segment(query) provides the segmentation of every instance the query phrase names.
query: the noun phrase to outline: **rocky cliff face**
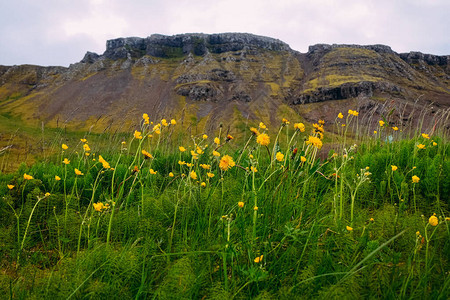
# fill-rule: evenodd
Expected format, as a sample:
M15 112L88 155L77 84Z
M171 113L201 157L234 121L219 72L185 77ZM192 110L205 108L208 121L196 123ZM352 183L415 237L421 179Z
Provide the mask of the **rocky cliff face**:
M219 122L243 122L259 119L275 123L280 114L302 115L306 119L316 117L307 106L329 107L332 100L343 100L341 108L368 107L377 103L381 105L389 100L401 103L415 103L418 98L423 105L433 102L437 108L448 108L450 104L450 56L438 56L413 52L399 55L389 47L382 45L313 45L306 54L294 51L284 42L271 38L242 33L224 33L220 34L186 34L171 36L155 35L145 38L121 38L107 41L106 51L102 54L87 52L83 59L67 68L30 66L0 66L0 112L20 116L25 120L41 120L53 126L66 122L80 126L132 126L143 111L158 117L170 115L195 123L204 122L204 126L210 127ZM326 112L322 117L332 116L333 112Z

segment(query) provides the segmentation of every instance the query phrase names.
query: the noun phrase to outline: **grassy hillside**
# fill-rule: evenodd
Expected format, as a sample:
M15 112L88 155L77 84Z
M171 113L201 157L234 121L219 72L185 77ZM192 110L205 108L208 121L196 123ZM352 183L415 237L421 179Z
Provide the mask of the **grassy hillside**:
M240 130L215 127L208 132L187 130L197 119L182 124L181 119L148 120L146 115L139 119L140 127L127 133L97 135L86 132L72 133L67 139L63 131L46 150L49 154L30 166L22 165L16 172L0 175L1 256L0 293L12 299L71 298L245 299L326 298L379 298L446 299L450 296L449 257L449 221L450 168L448 136L443 128L423 132L422 127L406 128L399 124L389 124L390 118L376 119L377 129L369 135L362 130L366 117L355 109L334 116L335 122L326 125L321 121L310 125L284 115L274 116L278 125L255 121L244 124ZM236 121L241 111L236 110Z

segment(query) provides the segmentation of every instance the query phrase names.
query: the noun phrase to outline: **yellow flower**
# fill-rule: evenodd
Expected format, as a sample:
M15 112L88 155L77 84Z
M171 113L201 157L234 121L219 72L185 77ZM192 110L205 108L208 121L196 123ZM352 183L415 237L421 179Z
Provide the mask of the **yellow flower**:
M207 176L210 178L212 178L216 175L214 173L208 172L207 171Z
M86 151L85 156L90 156L90 153L87 153Z
M216 151L214 151L212 152L213 156L220 157L220 153Z
M179 146L179 151L181 152L185 152L186 150L186 148L182 146Z
M263 258L263 255L256 257L254 260L255 263L259 263L262 262Z
M146 113L143 114L143 119L146 120L150 119L149 118L148 114Z
M420 231L417 231L416 234L416 236L420 236Z
M295 123L294 126L294 128L299 130L300 132L304 132L305 130L305 125L302 123Z
M142 139L142 135L141 132L140 132L136 130L135 129L134 136L136 139Z
M413 177L412 175L412 182L414 183L418 183L420 179L418 176L414 175Z
M393 171L395 171L399 168L397 166L393 165L391 165L392 172Z
M230 141L230 140L234 139L234 137L228 134L226 138L226 141Z
M276 155L276 160L281 162L282 160L283 162L284 156L285 155L280 152L277 152Z
M267 128L265 124L262 122L259 123L259 128L262 129L266 129Z
M349 231L353 231L353 228L349 226L346 226L346 229Z
M200 164L200 168L201 167L206 170L209 170L211 166L207 164Z
M255 173L258 171L256 167L252 166L251 165L250 170Z
M87 143L87 139L83 139L85 138L79 140L83 143Z
M353 115L356 116L360 115L359 114L359 112L355 111L353 111Z
M104 159L100 154L98 158L98 159L100 163L102 163L103 168L107 169L111 168L110 167L109 163L105 160Z
M307 159L305 158L307 157L301 156L300 158L301 162L306 162Z
M196 152L201 155L202 154L204 153L203 149L202 149L199 147L197 147Z
M377 134L377 131L375 129L374 134Z
M291 123L285 118L283 118L282 121L282 123L287 125Z
M435 142L432 143L433 146L437 146L437 143Z
M395 126L391 128L395 131L398 131L398 127L396 126Z
M244 202L240 201L239 203L238 201L238 206L241 208L245 207L244 206Z
M178 161L178 164L181 165L186 165L186 162L184 161Z
M88 144L84 144L83 147L84 151L87 152L91 150Z
M379 123L380 127L383 127L385 123L383 120L379 120Z
M258 136L256 140L257 143L263 146L267 146L270 142L270 137L265 133L263 133L259 135Z
M217 136L215 139L214 137L214 143L218 145L220 145L220 140Z
M256 206L254 206L254 210L257 211L258 209L258 207Z
M34 179L33 176L29 175L25 173L23 176L24 179L26 180L30 180Z
M60 177L56 175L55 178L56 181L60 181L62 179Z
M343 114L340 112L338 115L339 120L340 119L343 119Z
M99 203L93 203L93 208L97 211L101 211L104 207L105 209L105 207L102 202L97 202Z
M10 184L7 185L8 189L10 189L10 190L14 188L14 185L8 185Z
M307 139L306 144L311 144L315 147L319 149L321 148L323 144L321 140L317 137L311 136L309 136L308 141Z
M85 174L80 171L80 169L79 171L76 167L74 171L77 176L80 176Z
M176 125L177 124L175 119L171 119L170 124L172 125Z
M203 139L207 139L209 137L205 134L203 134L202 137Z
M421 144L419 144L416 146L420 149L425 149L425 145Z
M126 145L126 142L124 141L121 142L122 145Z
M167 120L166 119L162 119L161 122L162 125L166 127L167 126L168 126Z
M258 135L260 134L258 130L256 129L258 128L252 127L251 126L250 130L253 134Z
M153 157L150 153L143 149L142 151L141 151L144 156L145 159L149 158L153 158Z
M434 215L432 215L429 219L429 224L433 226L437 226L438 224L438 218Z
M429 135L428 134L422 133L422 137L426 139L430 139Z
M353 115L353 110L348 110L348 114L351 115Z
M169 177L174 177L174 173L172 172L170 172L169 175Z
M205 182L201 182L201 184L199 184L203 187L206 187L206 183Z
M219 168L223 170L224 171L226 171L231 168L235 166L235 163L232 157L228 155L224 155L221 159L219 163Z
M374 218L370 218L369 222L370 220L370 222L374 222Z
M157 171L154 171L152 168L149 170L150 174L154 175L157 174Z
M197 178L197 175L195 171L194 170L190 172L190 177L194 180L198 179Z
M63 145L61 146L63 150L67 150L68 148L69 147L65 144L61 144Z

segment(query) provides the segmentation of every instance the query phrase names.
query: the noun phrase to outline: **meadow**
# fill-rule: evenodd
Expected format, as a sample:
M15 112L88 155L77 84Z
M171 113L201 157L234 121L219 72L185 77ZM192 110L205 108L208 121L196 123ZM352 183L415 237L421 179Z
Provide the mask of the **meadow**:
M448 299L450 295L450 211L449 144L446 132L435 126L425 132L420 128L403 128L384 118L377 120L376 127L361 133L360 113L350 110L336 116L335 124L304 124L282 118L278 128L269 128L259 121L234 137L220 126L213 135L185 133L175 119L152 120L144 113L138 130L112 137L87 134L56 137L46 156L29 165L21 164L16 171L0 173L0 249L1 253L0 294L5 299L307 299ZM2 164L13 158L3 154Z

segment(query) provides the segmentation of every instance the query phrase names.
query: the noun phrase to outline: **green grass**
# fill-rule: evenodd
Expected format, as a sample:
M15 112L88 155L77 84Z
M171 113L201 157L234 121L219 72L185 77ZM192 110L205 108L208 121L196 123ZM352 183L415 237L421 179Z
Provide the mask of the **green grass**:
M270 131L270 142L267 146L258 144L249 129L235 139L227 138L220 128L216 133L221 145L214 143L215 136L186 137L175 134L176 125L160 125L161 135L154 126L142 125L142 139L136 139L132 133L112 136L70 133L70 138L60 138L49 147L50 154L29 166L23 164L14 172L0 174L0 250L1 254L0 293L11 299L109 298L138 299L222 299L227 297L236 299L341 298L447 299L450 295L449 258L449 211L450 179L449 141L445 135L404 137L399 134L390 140L392 132L386 129L371 137L349 133L358 129L358 116L346 118L346 128L329 137L326 127L324 141L330 140L335 146L326 158L319 159L320 149L304 141L319 135L317 130L302 132L294 129L293 123ZM87 138L90 151L87 157L80 138ZM225 170L224 155L230 155L234 162ZM145 159L142 149L151 153L152 158ZM439 224L429 221L435 213ZM60 143L68 144L69 148L63 151ZM26 180L24 174L32 175L34 179ZM71 160L68 165L62 163L64 158ZM84 175L75 175L75 169L80 170ZM413 175L421 179L413 183ZM182 153L178 146L188 149Z

